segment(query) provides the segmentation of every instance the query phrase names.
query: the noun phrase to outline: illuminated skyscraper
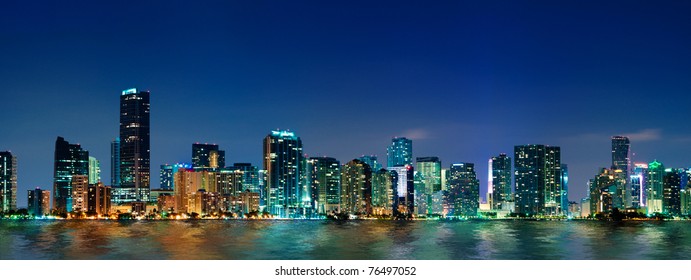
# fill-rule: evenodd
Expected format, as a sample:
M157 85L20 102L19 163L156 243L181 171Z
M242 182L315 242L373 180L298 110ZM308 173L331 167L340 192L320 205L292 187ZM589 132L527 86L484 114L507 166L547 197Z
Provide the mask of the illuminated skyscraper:
M340 212L359 215L368 215L372 214L372 188L371 181L372 173L369 165L357 159L354 159L343 166L341 173L341 193Z
M513 199L511 181L511 158L503 153L498 156L490 158L489 168L490 166L488 190L491 194L492 200L492 209L496 210L505 209Z
M624 136L614 136L611 138L612 146L612 170L614 170L618 181L620 181L617 185L622 188L616 190L613 199L614 207L621 209L633 207L633 201L631 195L631 187L629 183L630 165L630 142L628 138Z
M62 137L58 137L55 146L54 169L54 182L53 191L54 199L53 206L59 213L66 213L73 210L73 200L72 177L78 175L82 175L86 176L88 184L89 165L88 156L88 151L82 149L79 144L71 144L66 141Z
M32 190L28 190L28 207L27 209L29 214L38 217L50 214L50 192L47 190L42 190L39 188Z
M324 214L330 213L338 210L340 202L341 192L341 169L340 162L334 158L326 157L311 157L308 161L311 177L312 196L313 206L317 211L317 213Z
M629 184L631 191L631 195L632 207L638 209L646 206L646 201L645 176L647 172L648 164L646 163L635 163L632 173L630 176Z
M170 191L174 190L174 174L180 169L191 169L193 165L186 163L177 163L173 165L165 164L160 166L160 190L166 190Z
M192 164L194 169L217 169L225 167L225 151L219 150L219 146L215 144L204 144L196 143L192 145Z
M394 189L394 216L403 217L408 217L414 214L414 168L410 165L401 166L389 167L387 168L397 180Z
M120 139L119 137L111 142L111 186L116 189L120 187L120 178L121 174L120 165Z
M664 183L665 169L663 164L655 160L648 164L648 168L646 171L645 179L646 193L646 200L647 214L659 213L663 213Z
M104 216L110 214L111 202L111 188L100 182L96 184L91 184L88 186L87 197L87 207L86 211L88 216Z
M397 137L392 139L392 144L388 147L387 152L387 167L393 167L409 165L413 165L413 158L412 141L404 137Z
M365 155L358 158L358 159L369 165L373 171L374 174L375 170L379 170L383 167L382 166L378 161L378 157L375 155Z
M418 182L415 188L415 200L417 203L417 214L427 215L436 214L442 214L440 213L435 213L434 208L434 203L432 199L434 194L441 191L441 162L438 157L418 157L416 160L416 181Z
M264 138L263 160L267 176L266 195L266 209L273 215L281 217L293 217L302 215L302 194L300 193L302 189L301 175L303 159L303 149L301 139L292 132L286 131L273 131Z
M561 185L562 189L561 194L561 210L563 215L569 215L570 213L570 203L568 199L568 183L569 179L568 172L568 168L567 164L561 164Z
M591 180L590 187L590 214L594 215L599 214L611 214L614 208L614 196L619 186L616 185L621 182L616 178L615 170L606 168L601 168L598 174Z
M473 163L460 163L456 164L452 164L449 170L448 177L449 188L446 202L448 205L448 216L458 216L473 217L477 216L477 212L479 207L479 195L480 197L479 181L477 178Z
M528 215L559 215L563 214L561 201L563 193L560 151L560 147L553 147L542 145L524 145L520 146L515 146L514 152L515 198L515 212Z
M394 200L397 184L397 175L393 172L385 169L381 169L373 173L372 178L372 209L374 215L384 215L389 216L393 215L394 205Z
M89 156L89 184L96 184L101 181L101 175L100 162L94 157Z
M73 175L71 180L72 192L72 196L73 206L70 211L76 211L87 212L88 195L88 191L89 181L88 175Z
M677 216L681 214L681 178L680 174L681 170L675 169L667 169L664 176L663 180L663 213L669 215Z
M6 212L10 210L16 210L17 177L17 158L8 151L0 152L0 212Z
M137 202L135 201L145 202L148 200L150 189L150 91L137 91L136 87L122 92L120 100L120 187L114 190L114 201L120 203Z

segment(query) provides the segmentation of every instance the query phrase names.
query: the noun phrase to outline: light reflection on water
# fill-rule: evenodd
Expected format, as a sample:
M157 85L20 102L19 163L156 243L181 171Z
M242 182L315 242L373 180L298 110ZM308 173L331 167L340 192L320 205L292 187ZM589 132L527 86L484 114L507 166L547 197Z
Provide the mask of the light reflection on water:
M272 220L254 221L240 220L218 221L12 221L2 220L0 224L0 259L318 259L520 259L691 259L691 222L678 221L660 222L624 222L618 223L587 221L346 221L306 221Z

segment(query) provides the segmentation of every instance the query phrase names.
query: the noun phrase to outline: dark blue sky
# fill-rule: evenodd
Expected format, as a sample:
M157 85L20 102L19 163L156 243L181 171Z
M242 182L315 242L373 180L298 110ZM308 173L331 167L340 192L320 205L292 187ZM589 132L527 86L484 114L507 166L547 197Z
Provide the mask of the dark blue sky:
M660 160L668 166L691 167L691 132L688 125L691 88L691 3L684 1L450 1L411 4L404 1L293 1L205 1L195 4L182 1L83 3L4 1L0 4L0 150L10 150L19 157L19 207L26 206L26 190L37 186L52 190L53 149L56 136L81 145L102 162L103 181L110 182L110 142L118 133L119 92L130 87L151 90L152 186L158 186L158 165L190 160L192 142L218 143L227 153L226 163L245 162L261 165L262 139L273 128L289 129L301 136L307 154L333 156L344 162L364 154L377 154L385 162L386 148L392 136L408 136L414 140L414 156L440 156L445 167L454 162L475 162L483 193L486 187L487 159L502 152L512 154L514 144L542 144L562 146L562 161L570 165L570 200L577 200L586 195L586 181L610 163L610 135L630 135L636 161Z

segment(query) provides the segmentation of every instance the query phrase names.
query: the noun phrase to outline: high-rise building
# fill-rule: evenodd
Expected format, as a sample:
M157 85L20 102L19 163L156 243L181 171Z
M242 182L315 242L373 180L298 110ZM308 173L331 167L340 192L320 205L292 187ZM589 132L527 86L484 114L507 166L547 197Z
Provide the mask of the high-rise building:
M110 214L111 202L111 188L100 182L96 184L91 184L88 186L87 197L87 204L86 211L87 215L92 216L104 216Z
M120 186L120 178L121 174L120 165L120 138L118 137L111 142L111 187L118 189Z
M561 194L561 205L562 215L569 215L571 212L570 202L568 199L568 183L569 179L568 172L568 165L566 164L561 164L561 185L562 189Z
M480 190L479 189L479 181L477 178L473 163L459 163L455 164L452 164L449 170L448 177L449 188L446 202L448 211L447 216L458 216L473 217L477 216L477 212L479 207Z
M647 214L662 213L663 211L664 187L664 183L665 169L663 164L655 160L648 164L648 168L645 173L646 200Z
M523 145L519 146L515 146L514 152L515 200L515 212L527 215L563 215L562 206L561 202L563 194L560 148L541 145Z
M141 202L145 202L149 200L150 184L150 91L139 91L135 88L124 90L120 97L120 184L119 188L114 190L114 201L118 203Z
M404 137L396 137L392 139L392 144L388 147L387 152L387 167L393 167L409 165L413 165L413 159L412 140L408 139Z
M50 214L50 192L47 190L42 190L39 188L32 190L28 190L28 205L27 209L29 214L38 217Z
M663 181L663 213L668 215L679 216L681 213L681 200L680 202L681 194L681 170L677 169L667 169L664 176Z
M215 144L204 144L196 143L192 145L192 165L194 169L219 169L225 167L225 151L219 150L219 146Z
M628 181L629 179L631 161L630 160L630 142L628 138L624 136L614 136L611 138L612 150L612 169L615 170L615 174L620 182L622 188L617 190L614 199L614 206L621 209L626 208L631 208L633 205L633 201L631 195L631 187Z
M382 166L378 161L378 157L375 155L364 155L358 158L358 159L369 165L373 171L374 174L375 170L379 170L383 167Z
M303 215L302 203L302 179L301 175L303 159L303 149L301 139L292 132L286 131L273 131L264 138L263 160L267 176L266 195L266 209L273 215L281 217L294 217Z
M88 175L73 175L71 181L72 189L73 207L71 211L76 211L86 212L88 204L88 191L89 181Z
M311 157L308 161L308 166L310 170L311 178L312 196L313 206L317 213L324 214L331 213L339 210L341 191L341 169L340 162L334 158L328 157Z
M393 215L399 217L408 217L414 214L414 169L412 165L401 166L387 167L387 168L397 180L394 189L394 206Z
M191 169L193 165L186 163L177 163L172 165L166 164L160 166L160 190L167 190L171 191L175 189L174 186L174 174L180 169Z
M16 209L17 178L17 158L8 151L0 152L0 212L5 212Z
M513 211L513 209L506 209L510 205L513 199L511 180L511 170L512 166L511 161L512 158L503 153L498 156L491 158L489 162L490 171L489 176L488 192L491 193L492 202L491 209L496 210L509 210Z
M427 215L438 214L443 214L441 213L435 213L434 208L435 204L432 199L435 193L441 192L442 189L441 184L441 162L438 157L416 157L416 164L417 184L415 187L415 200L417 203L417 214Z
M190 201L190 197L197 193L200 189L206 192L218 192L218 180L216 172L202 171L196 171L193 169L184 169L180 168L174 175L175 187L175 208L176 212L181 213L196 212L194 211L190 211L189 205Z
M360 215L368 215L372 214L372 187L371 182L372 174L370 166L356 158L343 166L341 174L341 195L340 212L344 213Z
M249 163L234 163L232 167L227 167L227 169L243 171L242 183L243 187L243 191L248 190L253 193L260 193L260 201L262 193L265 191L261 186L260 181L259 169L255 166Z
M632 204L632 208L639 209L646 206L646 201L645 176L647 172L648 167L648 163L635 163L632 172L630 176L629 184L631 193L630 195Z
M397 184L397 177L396 173L385 169L381 169L372 173L372 210L374 215L385 216L391 216L394 212L394 200Z
M617 179L617 174L616 170L605 168L601 168L598 174L594 179L591 179L589 187L590 191L590 209L589 213L593 215L600 214L608 214L612 213L613 209L616 208L614 200L615 200L614 196L617 194L617 190L621 189L621 181Z
M96 184L100 182L101 180L101 175L100 162L94 157L89 156L89 184Z
M74 210L73 198L73 189L72 180L73 176L81 175L86 176L88 185L89 164L88 157L89 159L88 151L82 149L79 144L71 144L66 141L62 137L58 137L56 141L54 163L54 181L53 192L54 198L53 207L60 213L66 213Z

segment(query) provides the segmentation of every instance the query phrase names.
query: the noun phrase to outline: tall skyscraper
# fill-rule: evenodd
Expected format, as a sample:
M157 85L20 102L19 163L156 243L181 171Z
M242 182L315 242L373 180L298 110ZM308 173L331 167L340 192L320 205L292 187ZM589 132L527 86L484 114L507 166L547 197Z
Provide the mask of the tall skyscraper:
M561 208L562 190L560 148L541 145L523 145L514 147L515 191L515 212L528 215L559 215L563 214Z
M120 165L120 138L118 137L111 142L111 187L118 189L120 186L120 182L121 182L120 178L121 174Z
M343 166L341 174L341 204L340 209L341 213L346 213L360 215L368 215L372 214L372 189L371 180L372 174L370 166L356 158Z
M460 163L456 164L452 164L449 170L448 177L449 188L446 201L448 211L447 216L458 216L473 217L477 216L477 211L479 207L479 196L480 192L479 187L479 181L477 178L473 163Z
M621 181L620 184L622 188L617 190L614 197L614 206L621 209L633 207L633 203L631 195L631 187L629 183L629 178L631 161L630 160L630 142L628 138L624 136L614 136L611 138L612 150L612 169L615 170L617 180Z
M413 158L412 141L404 137L396 137L392 139L392 144L388 147L387 152L387 167L393 167L409 165L413 165Z
M217 169L225 167L225 151L219 150L219 146L215 144L204 144L196 143L192 145L192 165L194 169Z
M369 165L373 171L373 173L374 173L376 169L377 171L381 169L383 167L382 166L378 161L378 157L375 155L364 155L358 158L358 159Z
M646 202L645 177L648 167L648 163L635 163L632 173L630 176L629 184L631 189L631 195L632 207L638 209L646 206Z
M193 165L186 163L177 163L172 165L166 164L160 166L160 190L167 190L171 191L175 189L174 186L174 174L180 169L191 169Z
M372 208L373 214L381 216L389 216L393 215L394 207L394 200L397 184L397 175L393 172L385 169L381 169L372 173Z
M147 202L150 190L150 91L138 91L135 87L122 92L120 99L120 138L120 187L114 191L116 192L114 200L119 203L138 202Z
M100 162L94 157L89 156L89 184L97 184L97 183L101 182L101 175Z
M73 208L69 211L76 211L87 212L89 179L87 175L73 175L71 180L72 190L72 198L73 204L72 202Z
M387 167L387 168L397 180L394 189L394 216L402 217L403 216L407 217L414 214L414 168L410 165L401 166Z
M339 209L341 193L341 169L340 162L334 158L326 157L311 157L308 162L311 172L312 200L317 213L324 214L330 213Z
M266 209L273 215L281 217L293 217L301 215L302 197L301 191L302 187L301 174L303 159L303 149L301 139L292 132L286 131L272 131L264 140L263 159L267 177L266 196Z
M646 171L645 179L646 189L646 200L647 214L662 213L663 211L664 187L664 183L665 169L663 164L655 160L648 164L648 168Z
M88 186L87 197L87 207L86 211L88 216L102 216L110 214L111 202L111 188L100 182L96 184L91 184Z
M6 212L12 210L16 210L17 177L17 158L8 151L0 152L0 212Z
M28 207L27 209L29 214L38 217L50 214L50 192L47 190L42 190L39 188L32 190L28 190Z
M489 164L490 168L488 190L491 194L492 200L491 208L495 210L500 210L505 209L510 205L513 199L511 180L511 170L512 166L510 157L503 153L498 156L491 158ZM513 210L512 208L507 210Z
M681 213L681 200L680 202L681 194L681 176L680 174L682 171L678 169L667 169L664 176L663 181L663 213L668 215L679 216Z
M417 184L415 187L415 200L417 203L418 209L417 214L429 215L436 214L443 214L441 213L435 213L434 208L435 203L432 199L434 194L441 191L441 162L438 157L416 157L416 164Z
M568 199L568 183L569 179L568 172L568 165L566 164L561 164L561 184L562 188L561 197L561 208L563 215L570 215L570 206L569 208L570 203Z
M66 141L62 137L58 137L55 146L54 169L54 181L53 192L54 198L53 207L60 213L65 213L73 211L73 200L72 177L78 175L82 175L87 176L88 183L89 165L89 156L88 151L82 149L79 144L71 144Z

